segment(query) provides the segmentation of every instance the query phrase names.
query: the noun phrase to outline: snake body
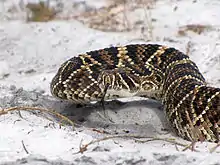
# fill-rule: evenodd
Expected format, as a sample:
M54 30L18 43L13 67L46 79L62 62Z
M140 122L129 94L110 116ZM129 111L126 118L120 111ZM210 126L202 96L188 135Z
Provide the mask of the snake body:
M51 93L55 96L59 98L72 101L75 103L88 103L92 101L100 101L104 96L105 100L109 99L136 96L151 98L161 101L164 106L167 118L170 122L177 134L182 137L191 141L199 141L206 140L214 142L219 142L220 124L220 89L207 86L204 78L195 63L190 60L188 56L174 48L155 44L137 44L118 47L112 47L88 52L72 58L63 63L51 83Z

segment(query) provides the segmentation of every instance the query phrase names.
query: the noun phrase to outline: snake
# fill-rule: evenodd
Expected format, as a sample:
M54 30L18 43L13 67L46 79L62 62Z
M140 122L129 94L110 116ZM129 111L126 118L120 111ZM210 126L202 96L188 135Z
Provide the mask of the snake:
M131 44L131 45L111 47L95 50L80 54L71 58L63 63L52 80L50 87L52 95L63 100L69 100L77 104L88 104L93 101L97 101L112 99L131 97L135 96L154 99L162 103L165 115L175 133L179 136L187 140L194 141L202 141L219 142L220 124L220 88L209 86L205 79L194 62L190 60L189 56L172 47L156 44Z

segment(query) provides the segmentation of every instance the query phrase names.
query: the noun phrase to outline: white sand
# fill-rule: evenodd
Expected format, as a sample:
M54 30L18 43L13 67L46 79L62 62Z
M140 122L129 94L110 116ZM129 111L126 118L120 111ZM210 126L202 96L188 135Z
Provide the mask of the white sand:
M127 32L103 32L91 29L75 20L65 21L56 21L45 23L26 23L20 20L4 21L4 13L0 13L0 108L29 105L30 106L41 106L61 112L82 125L74 130L69 126L59 127L58 123L49 120L37 114L21 111L22 119L17 112L0 116L0 164L105 164L152 164L159 165L182 164L197 165L220 164L220 151L219 147L213 154L208 151L217 144L205 142L195 144L198 152L182 151L183 147L162 141L153 141L140 143L130 138L113 139L93 144L82 154L73 154L79 151L80 143L85 144L93 140L107 136L91 129L104 130L113 134L126 134L130 134L173 138L184 144L191 144L172 133L161 109L161 105L154 101L135 98L126 99L121 102L114 101L106 103L106 108L109 116L114 123L102 118L102 109L100 105L96 104L81 108L66 102L62 102L52 97L49 88L50 82L62 62L80 53L113 45L121 45L144 42L139 39L141 34L137 31ZM195 2L191 1L162 1L157 2L151 13L151 17L155 19L153 33L153 43L159 43L174 47L186 53L186 43L191 42L190 53L191 60L196 62L209 84L220 88L220 29L219 25L220 11L220 0L203 0ZM177 36L178 27L188 24L203 24L212 26L212 28L204 31L201 35L189 31L186 36ZM141 11L136 11L130 18L131 20L141 16ZM9 0L5 4L4 9L10 4ZM26 148L28 153L24 149L22 142ZM174 11L175 6L179 7Z

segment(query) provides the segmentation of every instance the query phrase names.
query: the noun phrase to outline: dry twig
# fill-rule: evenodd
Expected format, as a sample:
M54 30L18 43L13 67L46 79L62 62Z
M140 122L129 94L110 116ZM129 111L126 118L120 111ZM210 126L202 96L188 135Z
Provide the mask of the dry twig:
M45 112L49 114L53 115L59 118L60 119L62 120L60 121L65 121L71 124L74 130L74 124L71 120L57 112L56 111L43 108L39 107L34 107L22 106L20 107L12 107L4 109L0 111L0 115L2 115L6 114L11 111L34 111L39 110L37 111Z
M193 124L192 120L190 118L188 111L185 111L187 120L188 120L189 124L191 128L190 132L191 131L190 135L191 134L192 135L192 139L193 139L190 145L189 145L182 150L183 151L187 151L185 150L189 149L193 151L197 151L195 149L195 145L197 141L198 140L202 142L206 139L205 138L200 129L198 128L200 127L195 127Z
M211 28L212 27L208 25L194 24L188 24L190 25L181 26L178 31L178 35L181 36L186 36L188 31L191 31L195 33L200 35L202 33L206 30Z
M94 140L93 140L90 142L84 145L82 145L82 140L79 147L79 151L74 154L82 153L81 154L85 152L86 151L87 151L88 146L89 146L96 143L107 140L111 139L120 138L149 138L151 139L144 141L147 142L152 141L159 140L175 144L176 145L177 145L181 146L186 147L187 145L177 142L175 140L167 138L152 137L148 136L134 135L114 135L110 136L106 136L106 137Z
M22 139L21 143L22 141L22 145L24 149L24 150L28 155L29 153L25 145L24 146L24 141Z

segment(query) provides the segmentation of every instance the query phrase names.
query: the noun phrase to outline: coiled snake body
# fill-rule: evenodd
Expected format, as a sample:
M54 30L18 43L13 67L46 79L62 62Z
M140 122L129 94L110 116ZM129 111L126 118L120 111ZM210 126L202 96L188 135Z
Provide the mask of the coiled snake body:
M88 52L72 58L64 62L53 79L51 85L51 91L54 96L62 99L71 100L76 103L88 103L92 101L99 101L103 98L108 99L123 97L138 96L157 99L163 103L167 117L179 136L192 141L199 140L206 140L214 142L219 142L220 124L220 89L207 86L205 80L195 63L190 60L188 56L173 48L154 44L138 44L136 45L129 45L121 47L112 47Z

